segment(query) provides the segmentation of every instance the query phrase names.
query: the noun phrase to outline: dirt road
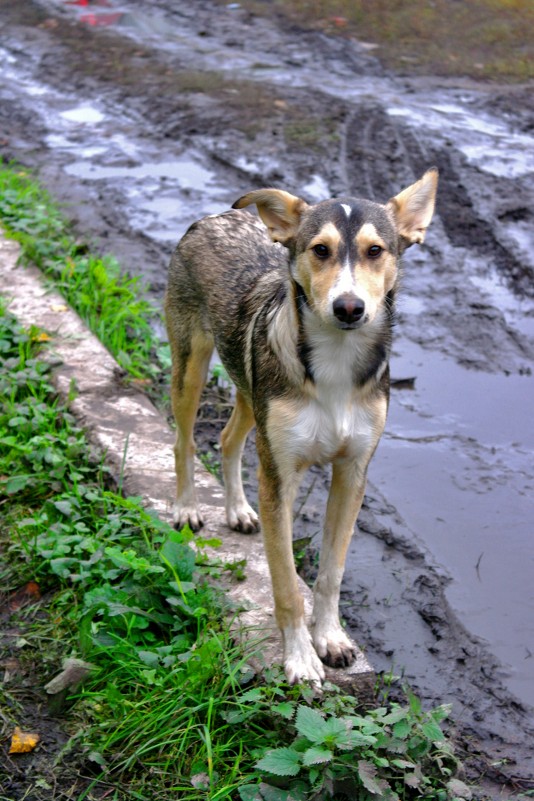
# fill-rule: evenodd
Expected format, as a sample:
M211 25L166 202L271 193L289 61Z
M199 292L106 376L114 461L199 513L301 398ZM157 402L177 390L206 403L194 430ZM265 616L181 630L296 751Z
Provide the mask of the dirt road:
M530 787L533 779L534 703L534 504L534 431L532 425L534 342L534 267L532 229L534 150L532 89L387 75L364 44L287 27L250 15L238 5L131 0L124 5L0 0L0 154L36 168L44 183L64 202L80 233L117 256L127 271L146 276L159 303L171 248L194 218L225 209L248 188L275 184L311 200L347 193L385 200L433 164L442 172L437 216L424 249L407 253L392 369L400 387L394 392L387 431L371 469L367 498L349 560L343 599L346 622L379 671L401 675L427 703L453 702L459 735L467 750L482 752L473 771L507 782L513 792ZM326 476L312 470L298 501L297 535L319 537ZM222 410L210 408L200 437L213 459ZM249 474L254 476L255 457L252 445L247 454Z

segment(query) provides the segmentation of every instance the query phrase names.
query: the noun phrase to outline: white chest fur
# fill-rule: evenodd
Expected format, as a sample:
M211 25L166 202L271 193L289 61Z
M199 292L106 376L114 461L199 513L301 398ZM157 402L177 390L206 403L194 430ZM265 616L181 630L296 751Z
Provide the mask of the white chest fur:
M369 388L357 389L353 382L354 371L365 358L367 349L362 347L360 332L354 331L324 332L319 329L310 335L311 350L310 365L314 378L313 388L299 400L280 398L272 402L268 425L271 444L279 466L286 465L289 471L293 471L295 466L316 463L325 463L337 458L368 459L374 449L383 429L386 413L386 400L369 392Z
M287 434L287 445L303 462L316 463L327 462L338 456L353 458L362 456L374 448L376 437L376 415L368 404L360 404L351 393L340 392L340 387L332 386L326 389L318 387L316 397L308 400L297 413L294 418L293 424Z

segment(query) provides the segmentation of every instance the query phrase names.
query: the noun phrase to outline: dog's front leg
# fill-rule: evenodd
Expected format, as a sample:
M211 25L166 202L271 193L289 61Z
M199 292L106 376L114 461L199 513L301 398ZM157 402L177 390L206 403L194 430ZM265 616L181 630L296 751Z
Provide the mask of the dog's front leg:
M365 487L365 471L357 460L343 460L333 463L332 482L327 507L322 547L318 574L314 588L314 607L312 619L312 636L316 651L327 665L338 668L350 665L355 659L354 647L342 628L339 618L339 597L347 550L353 533L356 520L363 500Z
M261 527L271 576L275 606L275 616L282 633L284 650L284 669L289 683L308 681L319 686L324 678L324 669L314 649L310 633L305 623L303 599L298 586L298 579L294 563L292 544L292 509L297 486L297 475L293 473L291 478L284 481L266 450L261 437L258 433L257 442L261 462L259 472L259 503Z
M246 438L254 423L254 416L252 410L239 390L236 391L236 402L231 417L221 435L222 464L226 498L226 511L228 524L230 528L246 533L252 533L257 531L259 527L258 517L256 513L248 503L244 491L242 480L242 454Z
M173 519L175 527L179 529L188 524L193 532L202 527L203 523L197 504L194 480L194 465L195 445L193 430L202 391L205 385L213 344L212 338L203 332L190 334L188 341L182 332L175 332L169 325L169 339L172 351L171 400L176 423L176 439L174 449L176 477L176 500L173 506Z

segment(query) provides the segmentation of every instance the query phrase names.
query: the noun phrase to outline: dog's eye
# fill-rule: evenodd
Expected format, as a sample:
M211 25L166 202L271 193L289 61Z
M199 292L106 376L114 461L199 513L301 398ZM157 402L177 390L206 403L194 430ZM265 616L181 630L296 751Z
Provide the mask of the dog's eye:
M322 244L316 244L312 249L316 256L321 259L326 259L329 255L329 249L326 245Z
M368 249L367 254L369 258L374 259L378 258L382 253L383 252L383 248L377 245L371 245Z

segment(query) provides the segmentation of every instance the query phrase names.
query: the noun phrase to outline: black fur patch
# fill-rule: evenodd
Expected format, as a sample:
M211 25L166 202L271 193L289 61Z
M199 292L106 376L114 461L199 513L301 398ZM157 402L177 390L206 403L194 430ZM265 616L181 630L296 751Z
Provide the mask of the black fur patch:
M309 303L303 288L300 284L294 281L296 306L299 330L298 343L298 356L305 370L305 377L314 384L314 376L312 371L310 358L312 349L306 339L304 331L303 318L304 308L309 307Z

